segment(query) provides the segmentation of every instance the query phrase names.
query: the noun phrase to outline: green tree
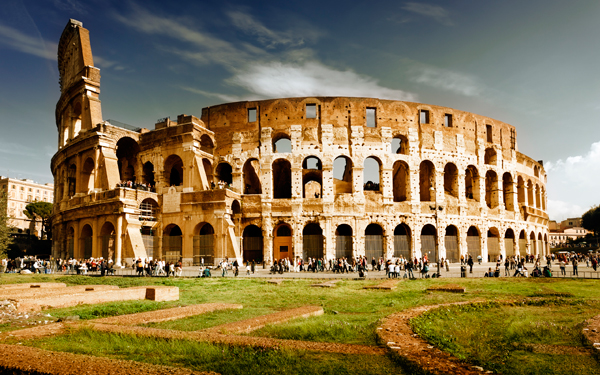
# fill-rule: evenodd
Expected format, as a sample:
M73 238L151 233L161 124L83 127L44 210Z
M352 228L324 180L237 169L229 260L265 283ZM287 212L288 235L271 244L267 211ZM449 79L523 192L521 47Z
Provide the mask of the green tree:
M591 208L586 212L582 216L582 227L594 233L597 240L597 237L600 232L600 206L596 205Z
M5 258L6 256L9 245L12 243L12 239L9 235L11 231L11 228L9 224L9 218L7 212L7 200L5 192L0 192L0 258Z
M50 240L51 236L50 217L52 213L52 203L39 201L40 202L29 203L25 208L23 212L26 216L34 222L34 226L36 221L41 219L42 227L42 233L41 237L42 239L46 238Z

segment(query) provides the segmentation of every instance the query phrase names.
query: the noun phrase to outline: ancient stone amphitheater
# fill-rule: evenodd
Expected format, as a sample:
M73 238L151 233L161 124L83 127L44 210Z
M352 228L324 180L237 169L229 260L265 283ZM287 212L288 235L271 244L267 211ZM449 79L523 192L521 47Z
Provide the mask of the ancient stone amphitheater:
M93 61L88 32L79 21L70 20L61 37L58 54L62 94L55 111L60 143L51 165L55 180L55 209L53 217L54 257L111 257L118 265L140 256L182 261L186 264L213 263L225 258L271 262L283 258L367 256L373 258L436 256L456 261L464 254L494 259L501 255L547 254L546 174L543 165L518 151L515 127L490 118L446 107L371 98L327 97L305 97L231 103L204 108L200 118L186 115L158 120L152 129L137 129L102 117L100 101L100 74Z

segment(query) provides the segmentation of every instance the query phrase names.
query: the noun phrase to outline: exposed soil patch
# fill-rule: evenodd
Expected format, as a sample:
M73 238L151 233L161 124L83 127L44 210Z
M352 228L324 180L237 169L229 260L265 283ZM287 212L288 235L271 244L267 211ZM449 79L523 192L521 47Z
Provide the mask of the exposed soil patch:
M146 374L157 375L188 375L217 374L213 372L199 372L181 368L153 365L145 363L131 361L111 359L77 354L48 351L30 347L0 344L0 368L3 373L23 374L74 375L86 374L105 375L142 375Z
M437 291L455 293L465 293L466 289L465 287L455 284L447 284L443 285L437 285L427 288L427 291Z
M267 283L280 285L284 280L282 279L269 279L271 280L267 280Z
M591 346L600 352L600 315L598 315L589 319L584 322L584 326L582 330L583 337L587 344Z
M330 280L332 281L327 281L322 283L314 284L310 285L313 287L317 287L328 288L335 287L337 282L339 282L339 280Z
M366 286L365 285L364 289L370 289L387 290L391 290L396 289L399 282L399 280L390 279L379 284Z

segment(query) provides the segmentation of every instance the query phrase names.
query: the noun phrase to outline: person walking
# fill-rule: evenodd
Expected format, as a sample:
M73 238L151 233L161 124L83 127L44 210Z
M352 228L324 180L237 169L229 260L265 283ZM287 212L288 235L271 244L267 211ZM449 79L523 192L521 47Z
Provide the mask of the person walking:
M469 255L469 260L468 258L467 264L469 265L470 269L470 273L473 273L473 266L474 264L473 259L471 255Z
M576 255L573 259L572 263L573 269L573 273L574 277L576 274L578 277L578 261Z

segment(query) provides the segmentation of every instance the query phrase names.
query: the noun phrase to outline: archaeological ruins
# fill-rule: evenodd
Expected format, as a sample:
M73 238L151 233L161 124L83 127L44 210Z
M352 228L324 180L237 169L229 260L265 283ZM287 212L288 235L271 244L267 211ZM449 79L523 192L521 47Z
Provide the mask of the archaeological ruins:
M546 212L546 174L542 163L518 152L515 127L480 115L439 106L371 98L329 97L304 97L230 103L203 108L200 118L188 115L159 119L153 127L138 129L102 117L100 94L100 70L94 66L88 31L76 20L69 21L60 39L58 50L61 96L56 107L58 150L50 163L54 177L53 257L112 257L117 265L131 264L132 259L151 257L173 261L182 260L185 265L217 263L224 258L271 263L275 259L354 257L365 254L368 258L413 257L446 258L454 262L466 254L495 260L500 255L548 254L548 216Z

